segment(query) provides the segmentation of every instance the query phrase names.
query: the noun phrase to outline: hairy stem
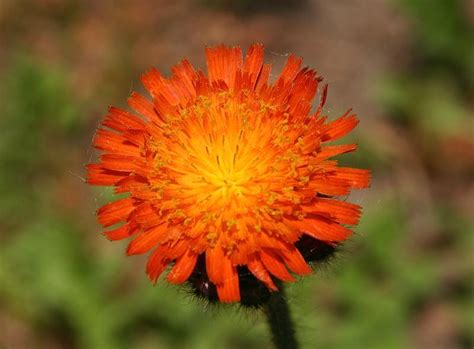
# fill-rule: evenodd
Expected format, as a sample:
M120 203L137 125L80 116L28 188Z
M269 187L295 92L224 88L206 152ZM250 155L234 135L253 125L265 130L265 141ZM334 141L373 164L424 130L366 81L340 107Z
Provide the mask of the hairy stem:
M280 291L272 293L269 301L265 306L264 311L271 330L272 336L276 349L298 349L298 344L295 337L294 325L291 319L289 307L284 294L283 284L279 284Z

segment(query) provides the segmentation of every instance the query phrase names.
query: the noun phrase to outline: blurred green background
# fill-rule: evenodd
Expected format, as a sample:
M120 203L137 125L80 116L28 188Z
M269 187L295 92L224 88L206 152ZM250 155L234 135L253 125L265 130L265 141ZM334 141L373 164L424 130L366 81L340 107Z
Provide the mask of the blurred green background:
M364 216L353 240L332 264L317 268L315 275L290 286L288 293L303 348L427 348L431 349L472 348L474 344L474 33L474 2L467 0L387 0L347 1L305 0L295 1L203 0L152 1L0 0L0 349L67 348L95 349L146 348L247 349L272 348L263 316L231 306L213 310L196 303L184 290L161 283L153 288L144 276L144 257L124 258L125 242L110 243L101 236L94 211L110 197L110 192L84 184L84 165L96 156L90 144L96 128L108 105L123 106L131 90L141 90L137 76L153 65L168 75L170 66L187 56L198 67L204 67L204 46L218 43L239 44L244 48L256 41L267 46L267 60L280 68L291 51L304 57L304 63L320 71L331 85L327 113L334 118L351 106L360 114L361 124L351 137L361 145L358 153L341 158L341 162L374 170L372 189L354 193L349 200L364 205Z

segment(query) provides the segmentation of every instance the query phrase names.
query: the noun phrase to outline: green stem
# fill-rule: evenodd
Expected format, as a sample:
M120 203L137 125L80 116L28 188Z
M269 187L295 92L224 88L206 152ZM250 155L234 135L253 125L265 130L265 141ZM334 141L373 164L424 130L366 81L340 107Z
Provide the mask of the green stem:
M280 291L272 293L269 301L265 306L264 310L271 330L273 341L277 349L298 349L298 344L296 340L294 326L291 318L288 304L285 298L283 286L281 283L279 286Z

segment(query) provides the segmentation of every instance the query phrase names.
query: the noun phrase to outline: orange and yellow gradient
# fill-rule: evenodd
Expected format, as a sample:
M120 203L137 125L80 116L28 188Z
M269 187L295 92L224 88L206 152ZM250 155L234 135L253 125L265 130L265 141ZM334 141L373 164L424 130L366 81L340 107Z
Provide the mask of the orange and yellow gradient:
M295 243L303 236L334 246L351 236L351 230L345 226L358 224L361 207L331 197L346 195L354 188L365 188L370 184L368 170L340 167L332 156L356 150L356 145L324 145L349 133L359 122L350 111L330 123L321 113L328 90L323 86L317 111L311 114L312 104L322 80L313 70L301 67L302 60L292 55L274 84L268 82L271 66L263 63L264 51L262 44L251 45L244 59L240 48L220 46L206 49L208 75L194 68L185 60L173 68L169 80L153 69L142 76L143 83L151 96L151 100L133 92L128 102L135 114L112 107L98 131L93 145L103 152L98 163L88 165L88 184L115 187L115 193L129 193L129 197L109 203L98 210L99 221L105 227L124 224L104 233L110 240L131 239L127 249L129 255L151 252L147 267L148 276L154 282L171 265L167 280L179 285L191 277L199 258L204 258L207 276L216 289L220 302L236 302L241 300L238 267L244 267L270 290L277 291L274 280L293 281L293 274L304 275L312 271Z

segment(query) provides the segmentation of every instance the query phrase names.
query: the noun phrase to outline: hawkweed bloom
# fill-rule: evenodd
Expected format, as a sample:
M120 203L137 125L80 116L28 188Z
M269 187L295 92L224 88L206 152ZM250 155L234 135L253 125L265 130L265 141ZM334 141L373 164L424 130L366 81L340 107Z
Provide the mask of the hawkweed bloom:
M322 78L313 70L301 67L302 59L292 55L274 82L269 82L271 64L264 64L264 49L261 44L251 45L244 59L240 47L219 46L206 49L207 75L185 60L172 68L172 77L166 78L153 68L140 77L151 99L134 92L127 102L134 113L112 107L98 129L93 145L102 152L98 163L88 165L88 184L114 187L116 194L130 194L99 208L98 221L109 230L104 233L111 241L130 238L127 255L150 253L146 269L149 278L154 282L170 267L166 277L169 283L180 284L188 281L197 293L220 302L239 302L252 305L261 302L260 297L277 291L279 283L295 281L295 275L311 274L309 263L317 262L353 233L346 225L357 225L361 207L332 197L347 195L353 188L366 188L370 182L368 170L340 167L333 156L356 150L356 144L326 145L350 132L359 122L350 111L330 122L322 113L327 94L326 86L321 87ZM319 90L321 96L313 112L312 103Z

